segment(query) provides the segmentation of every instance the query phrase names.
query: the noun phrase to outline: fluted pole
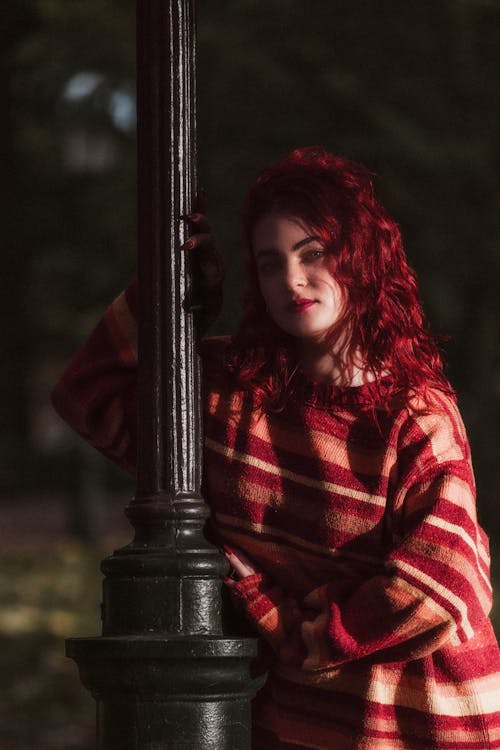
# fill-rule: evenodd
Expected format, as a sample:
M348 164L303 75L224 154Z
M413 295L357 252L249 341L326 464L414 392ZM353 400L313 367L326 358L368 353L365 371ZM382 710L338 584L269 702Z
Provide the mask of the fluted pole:
M203 528L209 511L200 493L202 458L202 433L200 399L200 368L195 348L193 317L189 311L190 279L186 256L178 249L184 240L185 225L180 216L192 210L196 192L195 0L137 0L138 199L139 357L138 481L136 495L125 511L136 533L132 542L103 561L103 637L68 640L67 653L78 662L82 683L92 691L97 703L97 750L250 750L250 701L260 683L250 678L250 663L256 652L256 639L232 635L234 619L222 603L221 576L228 568L224 556L204 539Z
M185 302L189 293L185 254L179 251L186 225L180 217L192 210L196 191L195 35L194 1L167 2L156 0L140 0L137 7L138 176L140 319L140 400L138 494L143 497L199 490L201 478L201 423L199 409L199 368L195 353L192 315L185 314Z

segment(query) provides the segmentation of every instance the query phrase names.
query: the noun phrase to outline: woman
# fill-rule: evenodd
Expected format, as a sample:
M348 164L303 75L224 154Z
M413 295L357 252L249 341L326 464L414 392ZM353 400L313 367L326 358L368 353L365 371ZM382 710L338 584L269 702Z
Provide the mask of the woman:
M212 523L236 575L225 580L235 601L273 650L268 679L253 704L253 747L259 750L364 748L428 750L500 747L500 657L490 621L491 594L487 540L476 519L473 476L468 443L452 389L444 375L436 345L427 331L418 302L415 276L406 263L398 227L375 198L367 170L318 148L298 149L260 175L248 193L243 216L248 251L248 288L240 327L234 338L206 339L201 346L204 363L205 453L204 494L212 509ZM135 460L135 304L133 287L119 297L69 367L55 392L54 403L65 419L108 456L133 472ZM197 230L185 248L210 247L205 219L199 215L189 217Z

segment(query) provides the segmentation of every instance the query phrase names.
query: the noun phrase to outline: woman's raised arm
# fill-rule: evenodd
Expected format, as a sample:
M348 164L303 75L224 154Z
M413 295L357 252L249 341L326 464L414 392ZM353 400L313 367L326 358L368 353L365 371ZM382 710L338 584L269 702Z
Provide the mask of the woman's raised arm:
M81 348L74 355L52 393L52 401L57 412L72 428L97 449L132 475L136 473L137 449L137 345L138 284L136 279L113 302ZM215 245L210 224L205 215L206 201L202 192L197 196L198 212L181 217L190 225L190 236L180 250L194 252L192 309L199 339L219 315L222 304L222 287L224 276L224 265Z
M137 280L134 280L113 302L81 348L73 356L52 393L52 402L59 415L79 434L108 458L134 476L136 468L137 434Z

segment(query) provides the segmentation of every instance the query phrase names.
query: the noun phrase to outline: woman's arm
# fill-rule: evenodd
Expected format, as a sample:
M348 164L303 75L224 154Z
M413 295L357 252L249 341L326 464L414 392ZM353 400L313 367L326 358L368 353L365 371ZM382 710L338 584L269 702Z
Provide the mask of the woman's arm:
M137 281L135 280L113 302L81 348L73 356L52 393L53 406L59 414L75 431L106 456L131 474L135 474L136 463L137 409Z
M450 430L451 411L446 418L432 420L432 432L422 437L422 429L414 425L411 439L420 438L414 443L403 446L402 455L411 459L400 495L403 524L401 539L386 558L383 570L364 582L347 596L339 596L333 584L326 584L313 591L300 602L293 600L263 574L255 573L243 578L231 587L232 595L277 653L282 662L301 666L307 670L322 670L365 657L388 661L406 660L424 656L443 646L455 646L472 638L484 622L491 607L488 543L476 520L473 477L466 444L456 437L464 430L459 417Z
M137 434L137 348L138 287L136 278L113 302L87 340L71 360L52 393L53 405L62 418L79 434L107 457L134 476L136 470ZM223 262L214 244L211 227L204 213L206 207L204 196L198 195L199 212L186 215L183 219L190 224L191 235L180 249L184 251L195 251L193 269L194 296L193 303L197 334L200 339L217 317L222 306Z

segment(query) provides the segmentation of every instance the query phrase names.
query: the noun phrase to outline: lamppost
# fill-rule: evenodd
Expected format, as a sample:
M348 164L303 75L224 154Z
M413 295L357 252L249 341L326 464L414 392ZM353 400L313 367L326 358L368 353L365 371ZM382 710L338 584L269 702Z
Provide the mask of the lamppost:
M103 561L103 636L67 640L67 654L77 661L82 681L97 700L98 750L242 750L250 749L250 702L259 684L250 677L250 662L257 652L254 638L231 636L222 606L220 577L228 567L222 555L204 539L202 530L208 511L201 496L201 431L199 366L195 346L192 315L185 310L190 284L186 261L179 248L185 238L181 215L190 212L195 192L195 0L137 0L139 292L140 300L139 341L139 374L138 471L137 494L125 511L135 530L134 541Z

